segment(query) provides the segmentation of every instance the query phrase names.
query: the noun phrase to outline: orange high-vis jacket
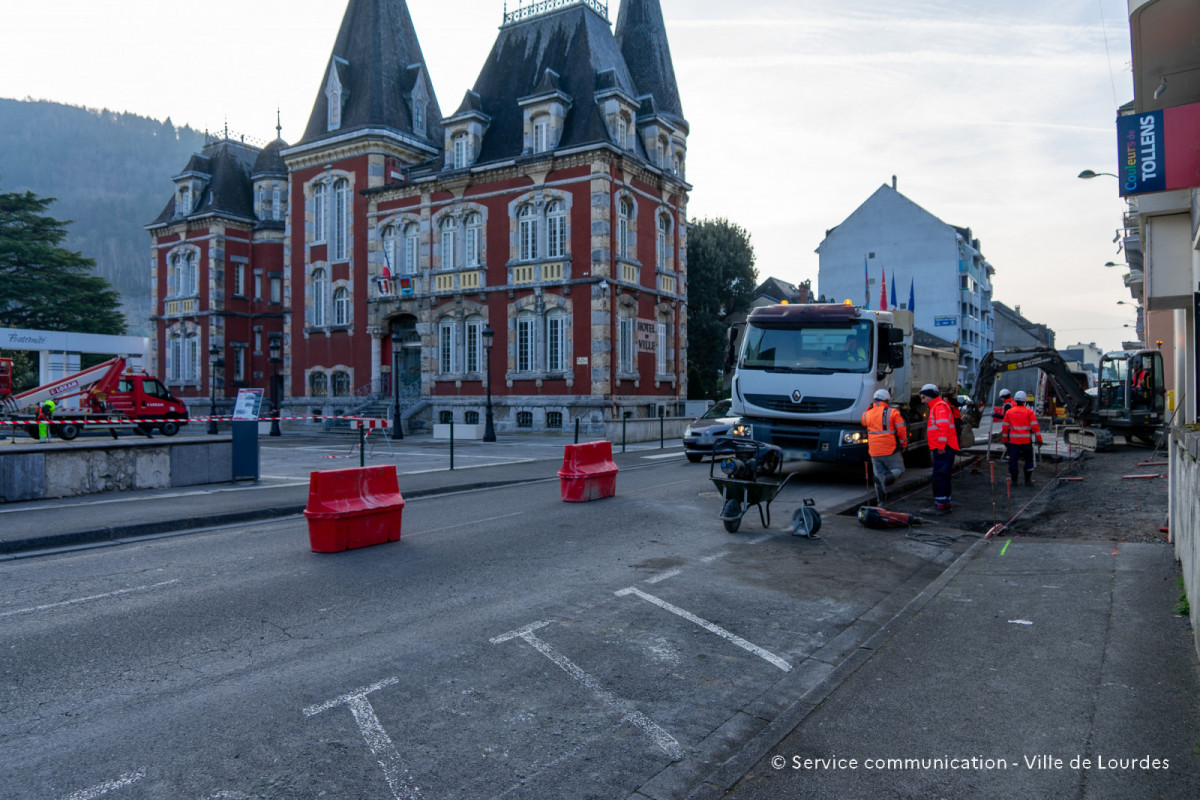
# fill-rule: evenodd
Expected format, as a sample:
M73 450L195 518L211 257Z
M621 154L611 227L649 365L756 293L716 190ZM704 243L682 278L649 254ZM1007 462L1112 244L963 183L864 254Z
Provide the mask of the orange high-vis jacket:
M1015 405L1005 414L1001 432L1002 443L1007 444L1024 445L1032 443L1034 435L1038 444L1042 443L1040 428L1035 412L1027 406Z
M899 410L890 408L886 402L877 401L862 415L861 422L868 430L869 456L878 457L890 455L907 446L907 427Z
M945 398L939 397L929 403L929 414L927 424L927 436L930 449L934 451L945 449L959 450L959 444L951 407Z

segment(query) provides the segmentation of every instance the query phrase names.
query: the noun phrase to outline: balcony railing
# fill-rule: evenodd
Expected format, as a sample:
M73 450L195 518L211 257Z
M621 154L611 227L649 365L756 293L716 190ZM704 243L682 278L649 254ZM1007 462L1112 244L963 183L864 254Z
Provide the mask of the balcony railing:
M522 6L509 12L505 5L504 20L503 24L507 25L563 8L576 5L583 5L589 7L607 21L608 17L607 2L600 0L541 0L541 1Z

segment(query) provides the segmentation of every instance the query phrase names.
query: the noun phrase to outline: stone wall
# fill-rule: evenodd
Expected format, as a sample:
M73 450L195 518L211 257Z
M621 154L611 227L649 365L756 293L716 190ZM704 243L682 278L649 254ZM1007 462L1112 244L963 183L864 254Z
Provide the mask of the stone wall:
M1177 428L1173 431L1170 452L1170 504L1169 529L1174 543L1176 556L1181 564L1185 590L1190 606L1190 618L1193 630L1200 630L1200 431L1190 431L1185 428ZM1200 637L1196 637L1197 654L1200 655Z
M107 492L187 486L231 481L232 472L231 436L223 436L205 440L171 442L161 439L145 440L85 441L18 444L0 443L0 503L75 496Z

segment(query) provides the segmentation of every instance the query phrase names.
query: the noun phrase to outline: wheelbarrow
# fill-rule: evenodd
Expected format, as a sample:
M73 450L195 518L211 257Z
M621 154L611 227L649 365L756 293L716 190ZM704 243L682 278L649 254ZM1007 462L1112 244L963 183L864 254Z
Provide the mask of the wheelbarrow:
M770 504L795 474L782 475L782 450L777 447L738 437L720 437L714 443L713 456L710 466L710 479L721 494L723 504L719 516L728 532L734 533L739 530L742 518L752 507L757 509L764 528L770 528ZM793 534L815 538L820 524L820 518L814 507L814 501L809 499L793 514ZM719 466L722 475L715 473Z

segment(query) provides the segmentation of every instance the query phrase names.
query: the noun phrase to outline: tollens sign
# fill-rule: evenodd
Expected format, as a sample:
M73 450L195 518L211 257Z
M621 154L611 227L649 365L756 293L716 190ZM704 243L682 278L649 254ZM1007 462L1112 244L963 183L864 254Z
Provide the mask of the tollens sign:
M1120 155L1118 174L1121 183L1120 194L1125 196L1200 186L1200 156L1193 144L1200 136L1200 103L1118 117L1118 147Z

